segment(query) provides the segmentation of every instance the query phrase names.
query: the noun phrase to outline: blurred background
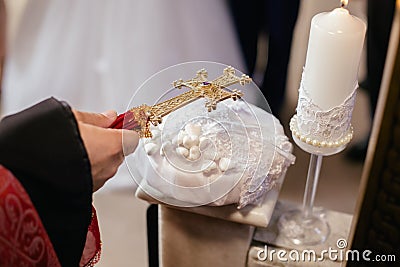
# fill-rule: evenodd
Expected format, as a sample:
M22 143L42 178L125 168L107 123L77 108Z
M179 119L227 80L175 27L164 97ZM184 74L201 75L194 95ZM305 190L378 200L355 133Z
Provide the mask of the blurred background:
M318 13L331 10L341 3L337 0L268 1L178 0L86 0L6 0L8 18L8 48L6 62L4 66L1 99L1 115L12 113L50 96L67 100L74 108L99 112L113 108L120 112L125 111L131 97L140 84L153 74L170 65L193 60L207 60L225 63L251 75L266 95L275 116L279 118L289 137L288 123L295 110L301 74L305 61L311 18ZM94 195L94 200L98 212L103 244L102 259L97 266L147 266L146 213L147 204L133 196L136 186L123 164L116 176ZM326 158L323 163L319 187L316 198L316 206L353 214L363 165L363 157L352 157L345 152ZM300 203L302 199L308 165L309 156L295 146L296 164L289 168L281 193L280 198ZM370 102L365 90L359 90L353 117L355 137L348 149L368 138L371 116ZM367 22L367 0L354 0L349 3L350 12ZM359 80L364 82L367 71L366 51L360 66ZM241 7L239 2L245 2L247 7ZM262 6L257 8L256 3Z

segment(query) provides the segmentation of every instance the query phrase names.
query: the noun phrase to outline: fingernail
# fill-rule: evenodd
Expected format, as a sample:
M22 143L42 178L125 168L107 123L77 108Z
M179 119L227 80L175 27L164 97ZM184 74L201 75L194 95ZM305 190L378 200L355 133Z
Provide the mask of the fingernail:
M115 110L109 110L102 113L102 114L110 119L115 119L117 116L117 114Z

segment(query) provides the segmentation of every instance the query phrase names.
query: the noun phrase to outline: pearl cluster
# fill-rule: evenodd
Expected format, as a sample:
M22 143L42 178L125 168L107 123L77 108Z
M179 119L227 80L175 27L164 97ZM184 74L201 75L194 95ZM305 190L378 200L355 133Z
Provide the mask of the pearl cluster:
M210 175L219 171L224 172L230 168L230 159L221 156L216 150L211 141L207 137L202 135L202 129L200 125L191 123L188 123L171 141L165 141L161 146L160 143L161 131L154 129L151 130L153 137L150 139L144 139L144 148L147 155L152 156L158 151L159 151L161 157L165 157L165 151L175 148L177 154L191 161L202 160L202 170L205 175Z
M201 156L200 147L200 140L203 146L204 138L200 137L202 132L201 125L189 123L185 125L184 129L179 132L177 136L172 139L172 144L176 146L176 153L192 161L198 160Z
M353 137L353 128L351 125L346 136L338 140L334 141L322 141L308 137L305 136L300 133L297 126L297 115L294 115L291 120L290 123L290 129L295 137L296 137L301 141L309 145L316 146L314 147L331 148L335 148L343 146L349 143Z
M192 161L198 160L202 156L203 163L202 167L203 173L207 175L211 174L215 171L219 170L225 172L229 167L230 161L228 158L222 157L219 153L215 151L215 147L213 146L211 141L205 135L203 137L201 125L189 123L185 125L185 126L172 141L172 144L176 146L176 153Z

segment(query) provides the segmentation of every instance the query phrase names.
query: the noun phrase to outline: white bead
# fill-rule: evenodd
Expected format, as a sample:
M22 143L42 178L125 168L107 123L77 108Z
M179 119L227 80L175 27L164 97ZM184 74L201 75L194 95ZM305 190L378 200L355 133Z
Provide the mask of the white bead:
M193 135L191 136L193 143L194 146L199 146L199 136Z
M183 144L183 140L184 136L186 136L185 132L184 131L180 131L178 134L177 139L177 145L181 145Z
M200 135L202 131L201 126L197 124L193 124L189 123L185 126L185 129L186 133L191 135L200 136Z
M199 140L198 136L192 135L185 135L183 138L183 145L188 149L189 149L193 146L198 146L199 142Z
M145 153L146 151L147 155L153 155L158 149L158 145L157 145L153 143L148 143L144 145Z
M183 147L177 147L176 150L176 152L180 155L184 157L188 157L189 155L189 150L187 148Z
M338 147L339 146L339 142L337 141L335 141L334 144L335 147Z
M312 143L313 146L317 146L318 145L318 141L317 140L313 140Z
M184 137L183 135L183 143L182 143L185 148L186 146L186 148L190 149L190 148L192 145L191 139L190 139L189 135L185 135Z
M191 160L195 160L199 159L201 154L198 146L193 146L190 148L189 155L189 159Z
M184 131L189 134L189 130L193 125L193 123L187 123L184 128Z
M226 172L224 171L228 170L230 162L230 159L223 157L219 160L219 167L222 172Z

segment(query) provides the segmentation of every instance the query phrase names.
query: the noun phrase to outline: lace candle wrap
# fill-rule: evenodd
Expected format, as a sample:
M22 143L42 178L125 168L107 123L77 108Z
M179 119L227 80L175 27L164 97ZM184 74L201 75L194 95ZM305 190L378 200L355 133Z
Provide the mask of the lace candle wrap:
M297 109L297 114L292 119L290 126L294 136L303 144L320 148L336 148L345 146L352 138L351 118L355 100L356 90L358 86L357 79L358 68L366 30L365 24L359 19L353 16L344 8L337 8L332 11L318 14L312 20L307 56L300 87Z

